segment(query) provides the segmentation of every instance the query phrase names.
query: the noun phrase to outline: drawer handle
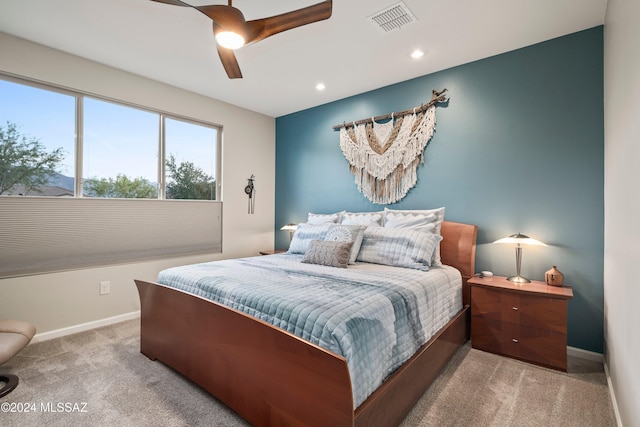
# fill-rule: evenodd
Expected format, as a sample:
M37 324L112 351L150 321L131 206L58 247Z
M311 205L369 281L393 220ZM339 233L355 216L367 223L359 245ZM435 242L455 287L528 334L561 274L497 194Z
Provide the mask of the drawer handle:
M512 340L514 343L518 343L519 342L518 339L514 339L516 338L512 339Z
M515 311L518 311L519 309L519 308L514 306L514 307L511 308Z

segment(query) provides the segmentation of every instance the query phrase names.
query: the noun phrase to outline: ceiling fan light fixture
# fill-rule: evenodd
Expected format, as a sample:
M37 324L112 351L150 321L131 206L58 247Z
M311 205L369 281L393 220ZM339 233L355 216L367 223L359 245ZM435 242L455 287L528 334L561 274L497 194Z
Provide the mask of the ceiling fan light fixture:
M214 35L217 43L221 46L228 49L236 49L245 45L246 41L246 21L241 11L236 8L231 6L231 1L228 6L219 6L215 9L213 14L210 16L214 22Z
M240 34L232 31L222 30L217 32L215 36L216 40L222 47L230 49L237 49L245 45L245 41L244 37Z

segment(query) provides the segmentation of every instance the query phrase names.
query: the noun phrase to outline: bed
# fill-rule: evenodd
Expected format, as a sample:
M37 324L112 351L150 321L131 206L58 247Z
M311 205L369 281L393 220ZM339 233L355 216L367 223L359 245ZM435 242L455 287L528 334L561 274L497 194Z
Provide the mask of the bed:
M456 269L461 281L462 302L459 310L420 347L376 388L360 394L360 373L353 383L349 366L351 359L326 348L331 346L322 342L314 343L269 322L204 297L197 289L180 289L157 283L135 280L141 299L141 352L151 359L161 361L201 386L255 426L293 425L342 426L390 426L399 424L454 353L469 337L469 293L466 281L473 273L477 227L470 225L445 221L441 223L440 255L443 263ZM256 259L257 264L264 266L279 264L277 257L288 255L273 255ZM161 277L167 283L173 275L198 274L193 272L181 273L179 268ZM355 276L359 268L351 267L344 270ZM285 262L300 259L294 256ZM247 258L238 262L252 262Z

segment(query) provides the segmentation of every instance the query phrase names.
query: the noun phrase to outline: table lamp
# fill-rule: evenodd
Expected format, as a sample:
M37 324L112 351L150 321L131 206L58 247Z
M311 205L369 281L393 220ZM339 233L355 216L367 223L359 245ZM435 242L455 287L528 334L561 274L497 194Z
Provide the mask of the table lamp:
M279 230L286 230L290 232L290 243L292 239L295 232L297 228L297 224L290 223L280 228L282 229Z
M519 233L494 241L494 243L505 243L516 244L516 275L507 278L507 280L517 283L530 283L531 280L521 276L522 245L530 245L547 246L547 245L526 235Z

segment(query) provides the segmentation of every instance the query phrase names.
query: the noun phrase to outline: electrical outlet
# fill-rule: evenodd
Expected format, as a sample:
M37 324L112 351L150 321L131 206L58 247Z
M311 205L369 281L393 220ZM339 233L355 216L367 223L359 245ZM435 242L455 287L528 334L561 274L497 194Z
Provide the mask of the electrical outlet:
M111 285L110 281L102 281L101 283L100 281L100 286L99 291L100 295L105 295L110 293L110 285Z

